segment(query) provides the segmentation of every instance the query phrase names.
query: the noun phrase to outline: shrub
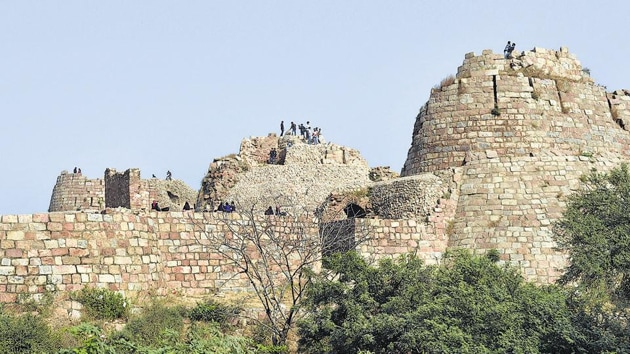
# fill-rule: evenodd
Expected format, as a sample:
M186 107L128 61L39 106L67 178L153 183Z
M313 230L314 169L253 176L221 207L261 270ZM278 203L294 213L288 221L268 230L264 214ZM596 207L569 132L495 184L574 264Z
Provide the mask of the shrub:
M540 96L537 90L533 90L531 94L531 95L533 99L538 100Z
M28 312L37 313L45 317L46 317L50 314L55 297L55 291L47 288L45 292L41 294L32 294L26 293L18 294L17 299L21 312Z
M448 236L450 237L454 235L455 229L455 221L453 220L449 220L446 225L445 231Z
M41 316L33 315L29 314L16 316L0 313L0 353L51 353L56 351L57 341L51 332L50 327L46 324Z
M57 354L94 353L104 353L102 354L116 353L116 350L106 342L101 328L89 323L82 323L78 325L70 328L67 330L77 340L78 344L71 349L63 349Z
M492 249L488 250L485 256L491 261L495 263L499 261L500 259L500 254L498 250L496 249Z
M127 302L122 294L103 288L95 288L85 287L78 292L72 295L72 298L82 304L86 310L87 315L93 318L98 319L110 320L120 318L127 318L128 310Z
M441 81L439 85L439 89L442 89L451 85L455 83L455 76L451 75L450 75L441 80Z
M234 319L241 311L239 307L223 305L212 300L207 301L198 303L188 314L189 319L194 321L215 322L224 325L228 324L230 320Z
M131 341L147 346L155 346L160 344L160 341L167 332L171 337L174 332L178 335L182 333L184 323L185 311L182 307L168 307L160 303L153 303L152 305L144 309L141 314L130 319L121 334L122 337Z
M256 350L257 348L256 352L262 354L282 354L289 353L288 347L285 345L268 345L258 344Z

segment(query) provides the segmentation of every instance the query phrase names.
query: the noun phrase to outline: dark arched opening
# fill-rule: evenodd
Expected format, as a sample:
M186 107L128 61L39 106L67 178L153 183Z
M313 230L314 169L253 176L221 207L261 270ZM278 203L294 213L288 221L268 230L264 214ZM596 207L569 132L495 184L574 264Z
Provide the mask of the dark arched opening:
M360 206L356 204L352 203L349 203L344 209L345 215L349 218L364 218L366 217L366 213L364 209Z

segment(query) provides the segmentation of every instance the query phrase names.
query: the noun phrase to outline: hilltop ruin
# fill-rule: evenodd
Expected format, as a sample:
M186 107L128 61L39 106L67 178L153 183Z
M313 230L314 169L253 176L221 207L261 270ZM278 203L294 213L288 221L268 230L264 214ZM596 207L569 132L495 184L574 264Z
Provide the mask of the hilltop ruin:
M48 214L1 216L0 241L0 301L14 301L20 293L40 294L50 287L60 291L72 291L88 284L133 293L153 291L164 294L174 291L190 296L247 290L247 283L222 267L220 262L199 240L203 232L230 232L221 222L226 218L240 219L238 213L228 214L214 212L217 202L234 200L248 210L263 211L267 206L280 204L286 211L295 206L308 209L315 216L331 222L348 217L341 212L349 207L363 212L350 222L372 229L371 239L358 248L363 255L374 258L414 253L430 264L439 262L449 248L468 248L479 255L496 248L502 261L518 266L528 280L544 283L554 282L566 265L566 255L557 250L552 235L552 225L562 214L566 197L580 188L579 177L593 169L607 171L630 158L630 93L625 90L607 92L586 73L577 58L564 47L558 51L535 48L508 59L487 49L481 55L467 54L456 75L449 77L432 89L428 102L422 106L413 127L411 145L400 177L383 168L370 169L357 150L332 144L308 145L295 136L245 138L238 153L213 160L198 191L166 181L140 179L139 171L132 169L121 174L109 169L101 181L64 173L57 180ZM148 209L152 198L173 206L172 212L155 212ZM267 164L268 150L273 147L279 150L278 164ZM181 212L181 204L191 197L197 211Z

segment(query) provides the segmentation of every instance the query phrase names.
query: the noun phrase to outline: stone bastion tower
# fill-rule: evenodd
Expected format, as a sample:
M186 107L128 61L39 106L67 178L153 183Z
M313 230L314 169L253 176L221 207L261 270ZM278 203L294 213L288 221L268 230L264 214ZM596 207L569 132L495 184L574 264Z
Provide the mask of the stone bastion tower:
M449 247L471 248L477 253L483 253L490 249L498 249L502 260L521 266L527 279L545 282L555 280L566 263L565 256L557 251L552 236L553 222L561 216L565 206L565 197L578 189L580 176L594 169L605 171L630 159L630 92L624 90L607 93L605 87L595 84L576 58L564 47L558 51L535 48L507 59L486 49L481 55L467 54L456 75L444 79L439 86L432 89L428 102L421 108L414 125L411 147L401 173L401 180L417 176L449 173L451 180L450 190L443 198L452 204L444 231Z

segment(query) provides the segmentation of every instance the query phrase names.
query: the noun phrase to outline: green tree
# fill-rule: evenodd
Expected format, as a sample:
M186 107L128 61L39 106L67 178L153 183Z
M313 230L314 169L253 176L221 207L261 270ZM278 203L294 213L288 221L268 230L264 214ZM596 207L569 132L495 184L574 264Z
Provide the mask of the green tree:
M354 353L364 352L381 353L559 353L576 351L572 338L577 335L573 328L563 292L555 286L538 287L525 281L512 267L500 267L488 257L474 257L465 251L457 251L445 256L443 264L439 266L424 266L420 260L410 255L397 260L385 259L379 262L378 267L371 267L355 253L337 254L326 261L325 266L332 271L333 276L319 280L309 289L306 306L308 317L299 324L300 352L313 353L325 352Z
M584 337L583 347L595 352L613 351L618 352L630 352L630 332L627 321L630 311L630 175L627 165L623 164L607 173L600 173L594 170L581 178L583 188L568 198L566 211L554 227L554 236L560 247L569 254L569 265L559 281L572 291L571 304L574 314L574 322L580 327Z
M627 307L630 296L630 174L626 164L607 173L599 173L594 171L582 178L583 187L579 192L569 196L566 210L562 218L556 223L554 231L559 245L568 252L570 264L560 281L565 284L572 283L580 286L580 291L589 293L593 300L609 301Z

